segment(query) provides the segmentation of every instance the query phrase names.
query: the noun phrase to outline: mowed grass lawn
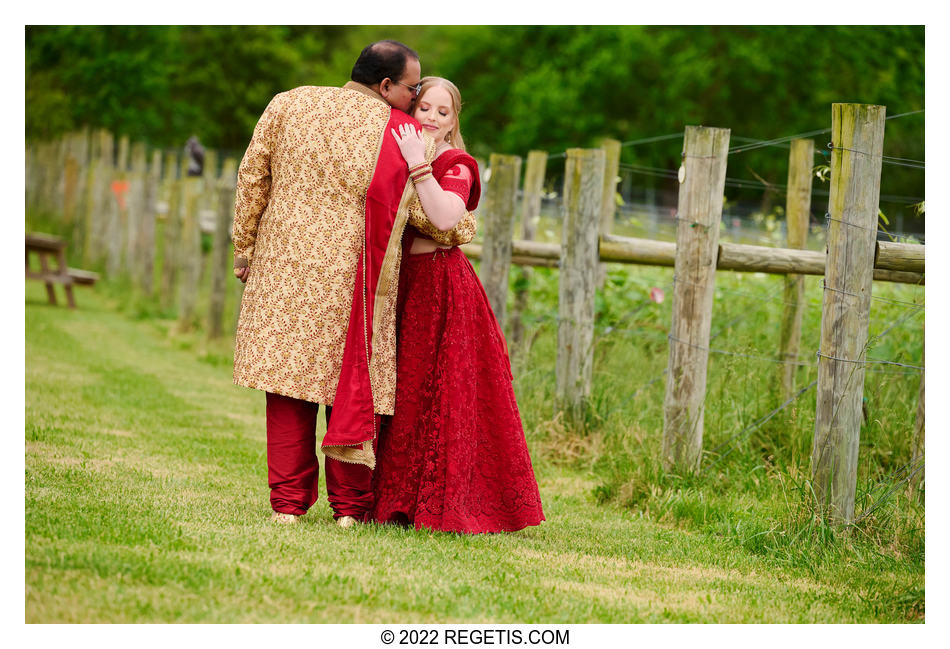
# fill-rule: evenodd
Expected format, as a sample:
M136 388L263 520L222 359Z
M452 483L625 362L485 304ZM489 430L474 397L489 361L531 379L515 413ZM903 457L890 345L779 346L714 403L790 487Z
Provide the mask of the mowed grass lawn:
M643 520L635 512L594 504L592 478L534 457L547 521L537 528L506 535L464 536L367 525L344 531L333 525L325 494L297 527L276 526L268 522L263 394L231 385L229 365L205 362L166 335L162 326L117 314L95 290L78 290L79 310L47 306L42 284L26 284L25 596L27 622L547 622L899 622L899 614L874 605L866 589L902 589L908 576L870 574L857 589L849 580L790 572L722 540Z

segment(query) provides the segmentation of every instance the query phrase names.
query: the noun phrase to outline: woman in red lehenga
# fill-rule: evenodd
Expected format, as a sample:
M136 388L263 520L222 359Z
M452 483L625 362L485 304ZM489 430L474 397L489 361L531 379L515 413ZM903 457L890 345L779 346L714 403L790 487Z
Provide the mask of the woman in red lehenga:
M473 533L515 531L545 520L513 390L510 365L503 335L472 265L459 248L441 246L407 226L399 288L397 378L395 413L379 434L374 482L374 503L369 519L384 523L395 522L434 530ZM396 137L428 219L442 230L450 230L466 211L475 209L481 191L476 161L466 153L459 132L458 112L462 103L456 86L445 79L427 77L417 98L413 115L440 145L430 171L425 162L422 136L407 124Z

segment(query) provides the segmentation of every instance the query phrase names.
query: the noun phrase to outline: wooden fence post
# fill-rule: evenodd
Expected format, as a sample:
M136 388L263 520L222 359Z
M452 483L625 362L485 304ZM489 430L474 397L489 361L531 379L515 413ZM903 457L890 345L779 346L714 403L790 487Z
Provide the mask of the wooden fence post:
M104 232L107 254L107 273L112 277L117 277L122 266L123 248L128 236L128 195L127 191L123 194L122 186L126 186L129 177L127 170L129 151L129 137L123 135L119 141L116 163L108 182L108 199Z
M490 177L488 183L484 227L483 251L480 269L481 280L496 318L504 330L506 319L506 306L508 290L508 280L521 160L519 156L492 153L490 157Z
M860 104L833 104L831 173L827 246L818 373L816 419L812 453L813 487L819 502L833 522L853 521L867 341L877 223L886 107Z
M475 160L480 173L480 179L481 183L480 188L479 204L484 206L485 196L489 179L490 179L490 171L487 163L483 158L476 156Z
M218 213L218 156L216 151L212 149L206 149L203 165L203 186L199 206L199 223L201 233L214 233L216 228Z
M202 265L201 234L199 220L199 208L201 200L202 177L186 177L182 180L183 190L181 209L182 218L179 245L179 265L181 272L181 284L179 290L179 315L177 328L180 333L192 330L195 324L195 315Z
M616 201L616 189L619 178L619 166L622 144L618 141L613 139L605 138L601 146L605 153L605 167L600 210L600 235L608 235L612 233L617 206ZM600 263L598 269L598 288L603 288L606 277L606 264Z
M684 150L677 213L678 224L676 245L671 333L669 339L669 356L664 409L663 462L667 469L689 472L698 468L702 452L703 422L710 331L719 235L730 133L729 129L687 126L685 130Z
M208 207L217 205L218 194L216 185L218 177L218 153L213 149L206 149L203 164L203 171L202 176L207 184L208 189L208 193L204 194L204 201Z
M75 220L78 226L79 241L76 242L80 249L84 264L90 257L91 235L90 228L91 222L90 214L94 200L94 178L97 166L94 141L94 136L88 132L86 152L87 154L81 176L81 183L77 189L78 196Z
M142 204L143 209L138 229L136 263L139 269L139 286L142 295L148 298L154 295L154 271L156 252L156 239L155 235L157 216L157 206L162 173L162 153L159 149L152 152L151 163L144 181Z
M140 286L142 267L138 256L139 233L145 218L146 204L147 159L145 142L135 142L132 147L131 156L131 170L129 177L127 229L125 241L125 269L132 281L134 286Z
M55 199L57 180L57 170L58 142L54 141L47 141L42 143L40 160L41 168L41 178L39 202L40 209L44 211L49 212L55 209L57 205Z
M61 218L65 191L65 178L66 162L69 150L69 146L68 137L64 135L55 141L52 148L50 162L52 164L48 199L50 211L54 213Z
M544 151L535 150L529 152L526 163L522 196L521 234L523 240L534 240L540 215L540 208L548 154ZM520 266L519 275L516 281L515 299L510 320L510 348L513 354L517 354L524 340L524 325L522 315L527 303L527 289L532 271L528 266Z
M87 165L88 151L88 134L84 131L68 135L68 145L64 167L63 196L62 210L64 223L71 224L76 220L76 214L80 207Z
M925 370L922 370L920 379L918 405L916 416L915 428L914 449L912 460L912 466L916 466L919 462L919 471L911 479L911 484L916 488L925 481L925 472L924 468L925 456ZM925 356L924 345L922 349L921 366L925 365Z
M814 145L812 140L798 139L792 141L789 162L786 211L787 225L787 248L806 249L810 210ZM794 393L796 372L802 331L802 320L806 303L804 299L805 276L789 274L785 276L783 317L780 333L780 358L784 358L786 362L779 366L782 401L786 400Z
M82 227L83 237L83 262L88 265L97 255L96 241L98 218L97 209L100 203L100 194L99 190L100 178L104 171L101 159L101 142L100 133L97 131L90 134L90 155L87 167L86 182L83 191Z
M175 301L175 292L177 284L178 265L179 253L177 249L180 235L180 216L184 178L177 178L180 165L177 153L170 152L165 154L164 174L166 189L166 201L167 207L163 229L163 237L160 304L163 310L171 308Z
M40 179L38 202L39 209L49 212L53 204L51 197L55 183L54 177L55 173L54 165L55 163L55 143L51 141L45 141L41 143L39 163L40 163L40 171L39 175Z
M569 149L567 153L563 197L564 208L560 262L558 317L558 343L556 363L556 404L565 414L568 425L575 428L582 427L586 417L587 403L590 395L593 360L593 340L595 299L598 263L598 225L600 221L605 155L603 149Z
M106 129L100 129L98 136L99 144L99 157L100 173L96 174L97 185L95 197L95 217L94 242L95 258L101 262L107 255L108 245L107 235L110 218L110 209L112 204L111 185L115 168L115 136Z
M120 173L126 171L129 163L130 147L130 139L126 134L120 137L118 144L117 158L115 164L116 168Z
M27 211L32 211L35 207L35 203L38 192L38 173L39 169L38 160L38 143L35 141L27 141L25 145L25 200Z
M210 187L217 198L215 227L211 260L211 287L209 311L208 339L220 338L223 334L223 318L228 281L237 281L233 276L230 251L229 227L232 222L235 196L235 183L236 159L229 158L224 161L220 180Z
M41 141L28 144L27 155L29 162L27 169L27 205L30 210L44 211L49 207L46 195L49 183L48 178L49 174L48 163L50 143L45 141Z
M86 206L84 262L88 264L98 262L102 259L105 247L105 228L107 221L106 211L110 205L110 184L112 179L114 138L111 133L103 128L94 133L93 150L88 185L89 199Z
M82 207L80 217L82 226L82 256L84 264L89 264L95 256L95 247L96 207L98 200L99 176L104 172L101 168L101 140L99 131L94 131L89 138L89 157L85 182L82 191Z

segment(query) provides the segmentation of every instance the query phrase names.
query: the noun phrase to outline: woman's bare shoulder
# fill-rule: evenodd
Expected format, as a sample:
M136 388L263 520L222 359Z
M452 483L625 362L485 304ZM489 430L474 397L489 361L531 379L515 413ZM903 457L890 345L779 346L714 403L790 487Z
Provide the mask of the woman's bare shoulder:
M441 150L438 150L434 159L435 160L439 159L447 154L452 155L459 153L465 153L463 150L449 147Z

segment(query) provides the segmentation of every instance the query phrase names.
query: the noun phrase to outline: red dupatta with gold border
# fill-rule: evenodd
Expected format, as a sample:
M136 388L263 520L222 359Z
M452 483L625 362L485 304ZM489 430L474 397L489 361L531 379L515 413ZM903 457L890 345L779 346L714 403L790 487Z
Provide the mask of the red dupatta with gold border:
M375 413L373 390L370 372L376 307L381 305L386 296L377 293L397 290L397 282L392 281L393 268L397 269L401 234L406 222L406 202L414 191L408 180L408 169L391 131L406 123L421 128L416 120L399 110L392 109L389 121L384 130L374 174L367 192L365 214L365 238L358 262L352 305L345 343L342 366L328 430L322 444L324 455L346 462L363 464L375 468L375 440L381 417ZM388 277L383 286L379 286L381 273Z

